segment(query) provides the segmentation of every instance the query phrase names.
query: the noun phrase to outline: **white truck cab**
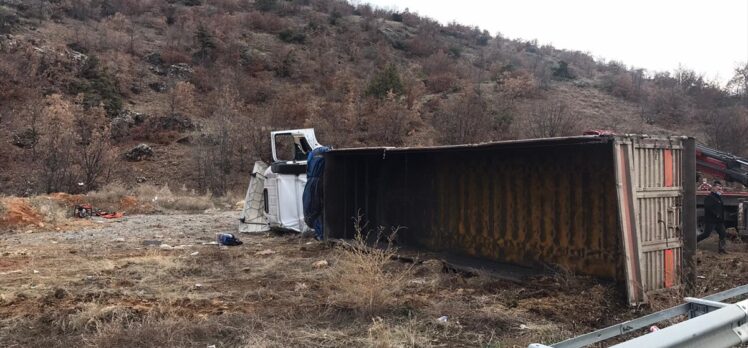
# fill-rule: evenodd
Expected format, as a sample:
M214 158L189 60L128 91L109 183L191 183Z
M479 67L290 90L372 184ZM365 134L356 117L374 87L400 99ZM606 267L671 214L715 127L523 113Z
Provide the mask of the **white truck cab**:
M314 149L323 145L318 143L313 128L276 131L271 132L271 146L273 162L269 166L261 161L256 162L251 177L245 200L245 204L240 217L241 223L239 227L239 232L263 232L272 229L290 230L300 232L304 232L309 230L304 221L302 197L306 182L307 154Z

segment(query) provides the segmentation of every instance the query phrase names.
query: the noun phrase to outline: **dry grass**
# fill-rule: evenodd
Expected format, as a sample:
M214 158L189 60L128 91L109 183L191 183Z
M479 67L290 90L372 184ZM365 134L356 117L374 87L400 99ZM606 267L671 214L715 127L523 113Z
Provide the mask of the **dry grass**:
M37 212L43 217L44 221L48 223L57 224L66 221L71 215L71 209L63 203L48 196L37 196L29 198L29 203L34 209Z
M431 260L413 265L392 259L396 251L390 244L392 230L360 228L359 237L347 247L334 248L291 235L241 235L244 246L225 248L195 243L206 238L206 231L221 230L231 225L232 213L193 214L194 229L177 223L184 215L142 216L111 224L112 228L125 228L126 242L115 242L113 234L92 232L88 243L52 233L55 244L35 243L33 247L0 244L0 272L21 271L0 276L0 334L4 346L89 347L290 347L450 347L454 346L521 347L533 342L551 343L640 315L620 302L621 294L591 279L562 272L523 283L503 280L481 271L469 277L460 273L446 272L441 260ZM162 250L157 247L145 247L137 237L127 232L149 230L139 238L156 237L168 244L196 244L185 250ZM21 232L11 238L37 242L39 237ZM328 267L314 267L318 260L328 260ZM258 255L259 250L273 250L274 254Z
M368 329L368 333L366 346L377 348L416 347L430 347L434 345L433 338L436 334L433 328L424 327L423 323L413 318L409 318L401 323L391 323L380 317L377 317L372 320L372 324Z
M397 251L392 242L399 229L395 228L385 235L385 228L379 228L373 231L366 229L366 225L361 223L361 216L356 220L356 231L355 238L347 247L337 250L334 255L335 262L328 275L325 286L330 290L328 302L331 306L351 309L369 315L375 314L396 308L402 304L402 293L407 286L412 274L412 265L405 265L394 260ZM385 247L377 247L380 242L386 243ZM369 247L369 243L373 243L374 247Z
M186 190L182 190L176 193L172 192L168 185L160 187L148 184L139 185L131 189L127 189L123 186L119 184L109 184L98 191L90 192L85 196L89 202L95 206L106 207L111 207L115 209L129 206L132 213L150 213L163 210L195 212L201 212L206 210L215 208L211 195L200 195Z

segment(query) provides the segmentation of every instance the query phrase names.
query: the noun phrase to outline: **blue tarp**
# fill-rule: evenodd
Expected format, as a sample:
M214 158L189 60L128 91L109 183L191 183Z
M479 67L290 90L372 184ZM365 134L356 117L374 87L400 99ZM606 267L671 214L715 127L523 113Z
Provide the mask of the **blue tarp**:
M330 151L329 147L322 146L315 149L308 154L307 159L307 180L302 197L305 223L311 228L315 230L315 235L320 241L324 237L322 224L323 198L323 187L322 180L324 172L324 153Z

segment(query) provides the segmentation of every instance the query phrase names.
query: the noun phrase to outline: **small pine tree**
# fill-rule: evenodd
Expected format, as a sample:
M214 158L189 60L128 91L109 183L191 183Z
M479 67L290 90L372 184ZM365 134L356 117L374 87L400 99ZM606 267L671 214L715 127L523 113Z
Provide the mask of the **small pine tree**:
M558 66L552 68L553 77L561 80L574 79L574 77L571 73L568 68L568 63L562 60L563 61L559 61Z
M383 71L382 71L370 81L369 85L366 91L366 95L374 96L378 98L384 98L391 92L396 95L402 95L405 91L403 83L394 64L388 64Z
M264 12L268 12L274 10L277 6L277 0L256 0L255 5L255 7L259 10Z
M199 50L195 53L195 57L199 59L201 62L205 62L209 60L213 53L216 47L213 36L206 27L202 24L200 24L197 29L195 36L195 40Z

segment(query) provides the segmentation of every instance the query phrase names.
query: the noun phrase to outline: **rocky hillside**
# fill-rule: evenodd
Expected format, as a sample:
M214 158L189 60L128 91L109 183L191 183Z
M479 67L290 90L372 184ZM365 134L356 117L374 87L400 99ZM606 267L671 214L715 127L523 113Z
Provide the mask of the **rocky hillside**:
M623 63L597 61L588 54L493 36L481 29L454 24L445 26L409 12L397 13L335 0L0 0L0 193L20 195L56 191L80 192L96 189L111 182L164 184L220 194L242 190L253 160L269 157L268 136L273 129L315 127L322 142L338 147L377 145L427 145L580 134L584 129L607 129L624 132L689 134L724 150L746 154L748 122L744 105L746 74L737 74L728 91L687 69L664 74L626 67Z

